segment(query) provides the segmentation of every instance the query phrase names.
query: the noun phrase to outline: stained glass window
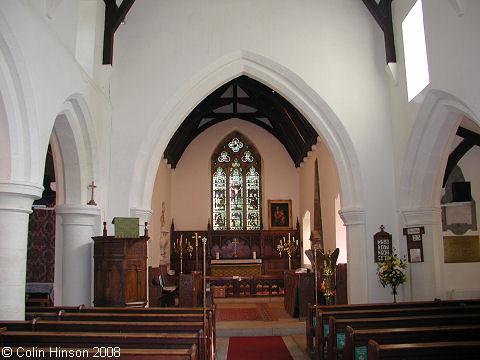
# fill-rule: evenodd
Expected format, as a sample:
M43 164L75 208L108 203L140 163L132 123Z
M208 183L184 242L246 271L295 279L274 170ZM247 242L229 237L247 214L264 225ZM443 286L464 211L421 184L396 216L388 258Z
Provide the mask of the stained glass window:
M261 158L253 145L239 132L234 132L222 140L212 156L212 220L213 230L259 230L261 226Z
M255 167L252 166L246 175L246 190L247 194L246 219L247 223L246 226L247 230L255 230L260 228L260 205L259 201L260 197L260 179L259 175L256 171Z
M213 176L213 202L212 206L213 210L213 223L214 229L221 230L227 230L226 215L227 211L226 204L226 175L221 167L218 167Z
M230 230L243 230L243 178L241 168L232 166L230 174L229 184L230 200Z

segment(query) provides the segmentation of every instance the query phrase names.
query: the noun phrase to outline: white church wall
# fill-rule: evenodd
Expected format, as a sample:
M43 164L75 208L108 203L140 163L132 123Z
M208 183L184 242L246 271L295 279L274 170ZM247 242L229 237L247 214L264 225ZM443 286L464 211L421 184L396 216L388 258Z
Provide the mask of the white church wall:
M190 230L207 229L207 224L211 219L211 155L221 140L236 129L250 139L262 156L262 216L264 228L268 230L268 223L267 200L292 200L292 221L294 225L299 214L299 181L298 172L283 146L269 133L256 125L237 119L233 119L218 124L206 130L196 137L186 149L171 177L171 212L176 230Z
M70 97L75 94L81 94L85 101L94 125L92 129L94 133L92 138L97 142L97 147L104 150L109 127L110 107L106 96L97 85L86 74L75 60L72 55L59 40L42 18L31 8L29 3L24 1L9 1L2 3L0 10L11 29L23 57L15 60L25 65L27 73L25 76L30 82L21 84L31 88L33 97L26 100L27 106L31 108L34 115L29 120L38 131L38 143L34 142L29 145L39 147L31 150L35 157L32 161L39 164L37 172L31 176L41 184L43 177L43 166L46 152L55 119L62 108L62 104ZM97 160L102 163L102 172L104 171L105 157L99 156ZM98 155L109 154L105 150Z
M440 184L449 151L450 137L449 126L454 133L455 122L464 112L478 124L478 90L479 76L475 59L480 53L480 47L474 37L480 30L477 19L480 12L479 2L473 1L441 1L423 0L424 19L430 74L430 85L415 99L408 103L407 98L402 40L401 23L416 0L392 2L397 56L397 83L390 82L392 114L395 173L399 181L397 185L397 197L403 218L399 220L407 226L426 225L426 232L424 239L426 259L424 263L410 265L410 281L411 299L430 299L434 297L445 297L445 293L456 277L462 277L466 268L462 265L443 264L443 245L440 220L439 203ZM399 228L397 236L404 243L404 238ZM447 268L454 269L455 277ZM437 145L432 144L443 144L444 149ZM405 252L405 244L400 243ZM439 155L428 154L434 151ZM460 13L457 5L461 5ZM447 111L453 112L448 116Z

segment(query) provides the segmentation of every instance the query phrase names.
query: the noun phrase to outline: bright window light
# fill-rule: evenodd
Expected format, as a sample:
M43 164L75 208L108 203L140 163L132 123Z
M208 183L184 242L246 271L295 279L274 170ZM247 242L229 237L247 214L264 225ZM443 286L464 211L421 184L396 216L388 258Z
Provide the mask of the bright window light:
M405 62L407 86L408 101L410 101L422 91L430 83L426 44L423 17L423 12L422 1L418 0L407 15L402 23L403 40L405 57Z

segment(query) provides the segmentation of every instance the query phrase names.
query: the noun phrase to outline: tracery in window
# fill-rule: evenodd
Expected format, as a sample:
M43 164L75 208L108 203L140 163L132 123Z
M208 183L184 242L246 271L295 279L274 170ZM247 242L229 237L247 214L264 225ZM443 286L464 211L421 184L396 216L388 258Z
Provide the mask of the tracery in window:
M212 222L213 230L259 230L261 226L261 158L253 145L239 132L234 132L221 141L212 157Z

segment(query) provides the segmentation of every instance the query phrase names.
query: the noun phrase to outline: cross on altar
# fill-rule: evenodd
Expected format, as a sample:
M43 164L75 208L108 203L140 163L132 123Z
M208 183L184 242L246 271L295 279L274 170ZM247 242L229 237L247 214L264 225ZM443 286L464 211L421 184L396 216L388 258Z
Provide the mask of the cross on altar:
M198 248L198 240L202 237L197 234L199 233L195 233L195 235L191 237L193 238L191 239L195 239L195 247Z
M91 200L86 204L91 205L95 205L95 206L97 205L95 201L94 200L94 190L97 186L94 185L94 181L92 181L92 182L88 187L92 189L91 192Z
M235 258L238 257L237 252L237 246L239 243L238 239L235 238L233 242L231 243L234 244L234 256Z

